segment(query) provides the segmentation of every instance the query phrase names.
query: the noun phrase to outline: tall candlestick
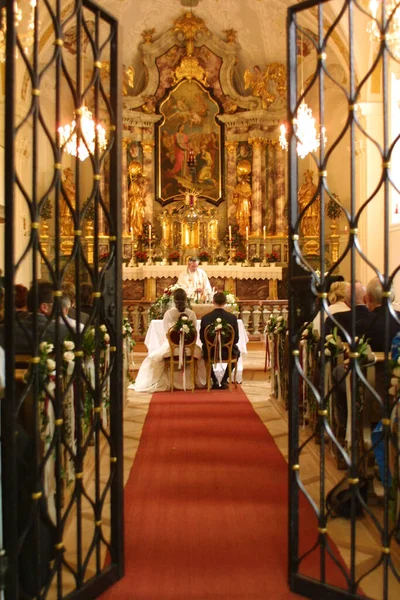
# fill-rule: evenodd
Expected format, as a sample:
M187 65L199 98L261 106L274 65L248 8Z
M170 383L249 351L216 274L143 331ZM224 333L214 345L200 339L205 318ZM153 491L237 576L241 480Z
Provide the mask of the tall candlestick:
M230 243L232 239L232 234L231 225L229 225L229 239Z
M264 224L263 229L263 239L265 243L266 237L266 227Z
M246 239L248 242L249 236L248 225L247 227L246 225Z
M152 228L150 224L148 229L149 233L149 246L151 243L151 232Z
M131 227L130 229L131 241L133 241L133 228Z

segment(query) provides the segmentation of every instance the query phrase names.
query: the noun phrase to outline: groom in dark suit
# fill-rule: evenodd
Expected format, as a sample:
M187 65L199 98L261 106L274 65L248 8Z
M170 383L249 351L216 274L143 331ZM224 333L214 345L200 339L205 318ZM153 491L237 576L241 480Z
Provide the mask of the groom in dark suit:
M240 352L237 346L239 335L237 317L223 308L226 303L225 293L221 292L214 293L213 301L215 308L213 311L203 316L201 320L200 336L203 346L203 355L206 360L208 359L205 341L205 330L207 326L214 322L217 318L221 318L234 328L234 343L232 351L232 355L239 358ZM228 381L229 372L226 367L220 386L213 369L211 369L212 387L214 389L228 389L227 379ZM227 356L223 353L222 358L226 360Z

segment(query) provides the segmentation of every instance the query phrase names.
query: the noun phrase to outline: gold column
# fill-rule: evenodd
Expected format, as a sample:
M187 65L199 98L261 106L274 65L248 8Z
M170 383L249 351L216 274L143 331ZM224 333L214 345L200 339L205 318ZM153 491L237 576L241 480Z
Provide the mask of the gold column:
M143 169L142 171L147 183L146 188L146 197L145 220L149 220L152 224L153 222L154 190L154 186L149 183L154 181L154 152L153 152L155 143L151 140L147 140L140 142L143 150Z
M124 137L122 141L122 153L121 162L122 174L123 174L121 186L122 202L122 228L123 236L125 237L130 235L128 228L127 222L128 212L128 184L127 161L127 147L131 139Z
M236 165L236 154L238 143L236 142L229 141L225 143L227 155L227 180L226 191L227 207L228 223L234 219L235 213L235 207L233 203L233 191L235 187L237 182Z
M248 142L252 144L253 150L252 181L252 215L251 236L262 236L262 189L261 180L262 150L265 144L264 140L260 138L250 138Z

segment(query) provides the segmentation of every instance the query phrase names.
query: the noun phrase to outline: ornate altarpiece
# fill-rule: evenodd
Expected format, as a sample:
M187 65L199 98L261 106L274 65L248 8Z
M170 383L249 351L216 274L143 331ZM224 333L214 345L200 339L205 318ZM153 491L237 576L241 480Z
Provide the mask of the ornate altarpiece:
M139 94L123 96L124 156L126 174L123 192L124 254L129 258L129 247L138 248L138 240L132 240L127 217L129 212L129 166L133 160L141 162L145 186L144 222L152 225L153 251L164 256L172 249L179 249L182 260L200 249L208 249L212 255L223 253L229 225L237 224L237 208L235 202L235 190L240 178L238 163L246 159L251 167L245 178L251 192L251 214L249 220L249 256L273 251L273 244L284 262L287 225L285 215L285 153L278 147L279 125L285 118L285 84L281 77L280 86L271 78L270 85L277 93L268 95L268 103L263 96L241 95L234 86L234 69L240 48L234 31L227 32L227 39L223 40L212 33L202 19L186 12L176 20L171 28L155 39L153 30L143 32L143 41L139 47L146 70L146 85ZM203 220L194 233L197 211ZM192 152L193 166L188 168L188 157ZM284 67L280 65L278 71L284 74Z

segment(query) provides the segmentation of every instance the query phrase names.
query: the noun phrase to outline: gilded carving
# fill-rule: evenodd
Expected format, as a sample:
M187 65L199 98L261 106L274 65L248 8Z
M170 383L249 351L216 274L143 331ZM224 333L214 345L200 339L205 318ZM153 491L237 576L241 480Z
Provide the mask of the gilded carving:
M285 66L279 63L270 63L263 73L257 65L254 68L254 74L248 68L244 74L245 89L251 88L253 95L261 98L263 108L267 108L278 99L286 99L286 83L287 79Z
M174 84L175 84L184 79L189 79L187 80L195 79L201 83L208 88L207 75L204 69L200 65L198 60L195 56L187 55L182 58L181 64L175 69L174 75Z
M253 148L256 149L262 149L266 143L267 143L265 139L261 138L249 138L249 143L252 144Z
M238 144L237 142L226 142L225 145L225 147L229 155L234 156L232 155L236 156L236 151Z
M223 31L226 35L226 42L229 43L236 43L237 41L237 31L231 28Z
M144 43L152 43L153 41L153 39L152 39L155 32L155 28L150 28L152 29L147 29L142 32L141 34Z
M144 154L150 154L154 151L153 150L155 144L154 141L145 141L147 142L142 141L141 144Z
M174 28L176 32L181 32L189 39L193 39L198 32L207 30L204 20L198 17L191 12L187 12L174 21Z

